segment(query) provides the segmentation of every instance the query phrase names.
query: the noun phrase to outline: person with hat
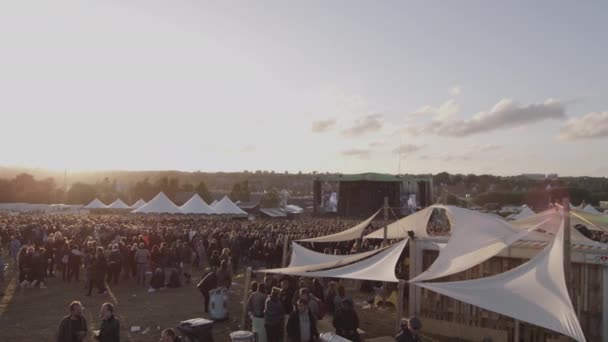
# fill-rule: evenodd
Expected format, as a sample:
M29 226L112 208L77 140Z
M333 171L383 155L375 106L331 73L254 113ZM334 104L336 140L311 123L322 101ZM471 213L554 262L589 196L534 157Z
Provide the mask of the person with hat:
M395 342L420 342L421 340L419 334L420 330L422 327L421 321L416 317L412 317L409 319L403 319L401 322L401 329L399 333L395 337Z

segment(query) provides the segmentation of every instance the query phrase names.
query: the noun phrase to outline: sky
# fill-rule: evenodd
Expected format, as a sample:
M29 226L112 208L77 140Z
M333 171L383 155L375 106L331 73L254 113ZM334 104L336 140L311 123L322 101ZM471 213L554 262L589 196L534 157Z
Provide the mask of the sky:
M0 0L0 165L38 167L72 171L98 169L235 171L248 170L414 173L490 173L500 175L528 173L554 173L571 176L608 176L608 74L606 41L608 2L531 1L284 1L86 0Z

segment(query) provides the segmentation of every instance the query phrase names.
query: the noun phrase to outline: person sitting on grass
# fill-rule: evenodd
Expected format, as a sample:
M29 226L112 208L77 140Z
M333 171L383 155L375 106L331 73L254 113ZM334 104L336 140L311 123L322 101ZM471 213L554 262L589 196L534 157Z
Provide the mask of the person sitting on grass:
M164 287L164 273L161 268L156 268L156 269L150 281L150 287L148 291L149 292L154 292Z
M168 283L166 285L167 288L176 288L181 287L181 282L179 274L179 271L176 269L172 269L171 272Z

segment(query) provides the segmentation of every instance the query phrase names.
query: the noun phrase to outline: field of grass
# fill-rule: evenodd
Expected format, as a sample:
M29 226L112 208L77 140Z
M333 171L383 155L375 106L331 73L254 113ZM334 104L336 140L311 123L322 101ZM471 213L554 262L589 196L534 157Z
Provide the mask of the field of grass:
M193 283L177 289L169 289L149 294L144 288L136 286L133 280L123 280L117 285L108 286L109 291L108 295L95 295L95 290L92 297L85 297L84 282L66 284L59 278L48 278L47 289L19 289L15 273L11 266L6 275L6 281L0 285L0 292L4 293L0 302L0 341L54 342L59 322L68 312L68 304L73 300L80 300L85 308L84 315L91 331L99 329L100 324L99 311L101 304L105 302L114 302L121 327L121 341L158 341L162 329L176 326L183 320L198 317L209 317L203 311L201 295ZM239 330L239 323L242 310L242 287L245 278L241 274L236 276L230 294L230 319L222 322L216 322L213 328L215 342L229 341L229 332ZM357 311L366 337L389 336L393 334L395 310L363 309L359 307ZM331 327L326 321L320 324L320 331L331 331ZM140 326L142 331L134 334L129 331L130 326ZM95 341L90 335L88 341ZM195 279L200 279L200 272Z

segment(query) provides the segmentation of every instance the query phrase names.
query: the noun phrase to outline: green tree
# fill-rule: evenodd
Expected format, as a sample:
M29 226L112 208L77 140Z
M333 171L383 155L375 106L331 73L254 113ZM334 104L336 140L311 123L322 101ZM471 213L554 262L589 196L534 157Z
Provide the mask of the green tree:
M200 182L194 191L207 203L210 204L212 203L213 199L204 181L200 181Z
M66 196L66 200L68 204L87 204L91 202L95 198L97 194L95 187L89 184L81 183L74 183L68 190Z
M275 208L279 206L280 202L280 197L279 193L275 188L271 188L269 191L264 194L264 196L261 201L261 206L267 208Z

